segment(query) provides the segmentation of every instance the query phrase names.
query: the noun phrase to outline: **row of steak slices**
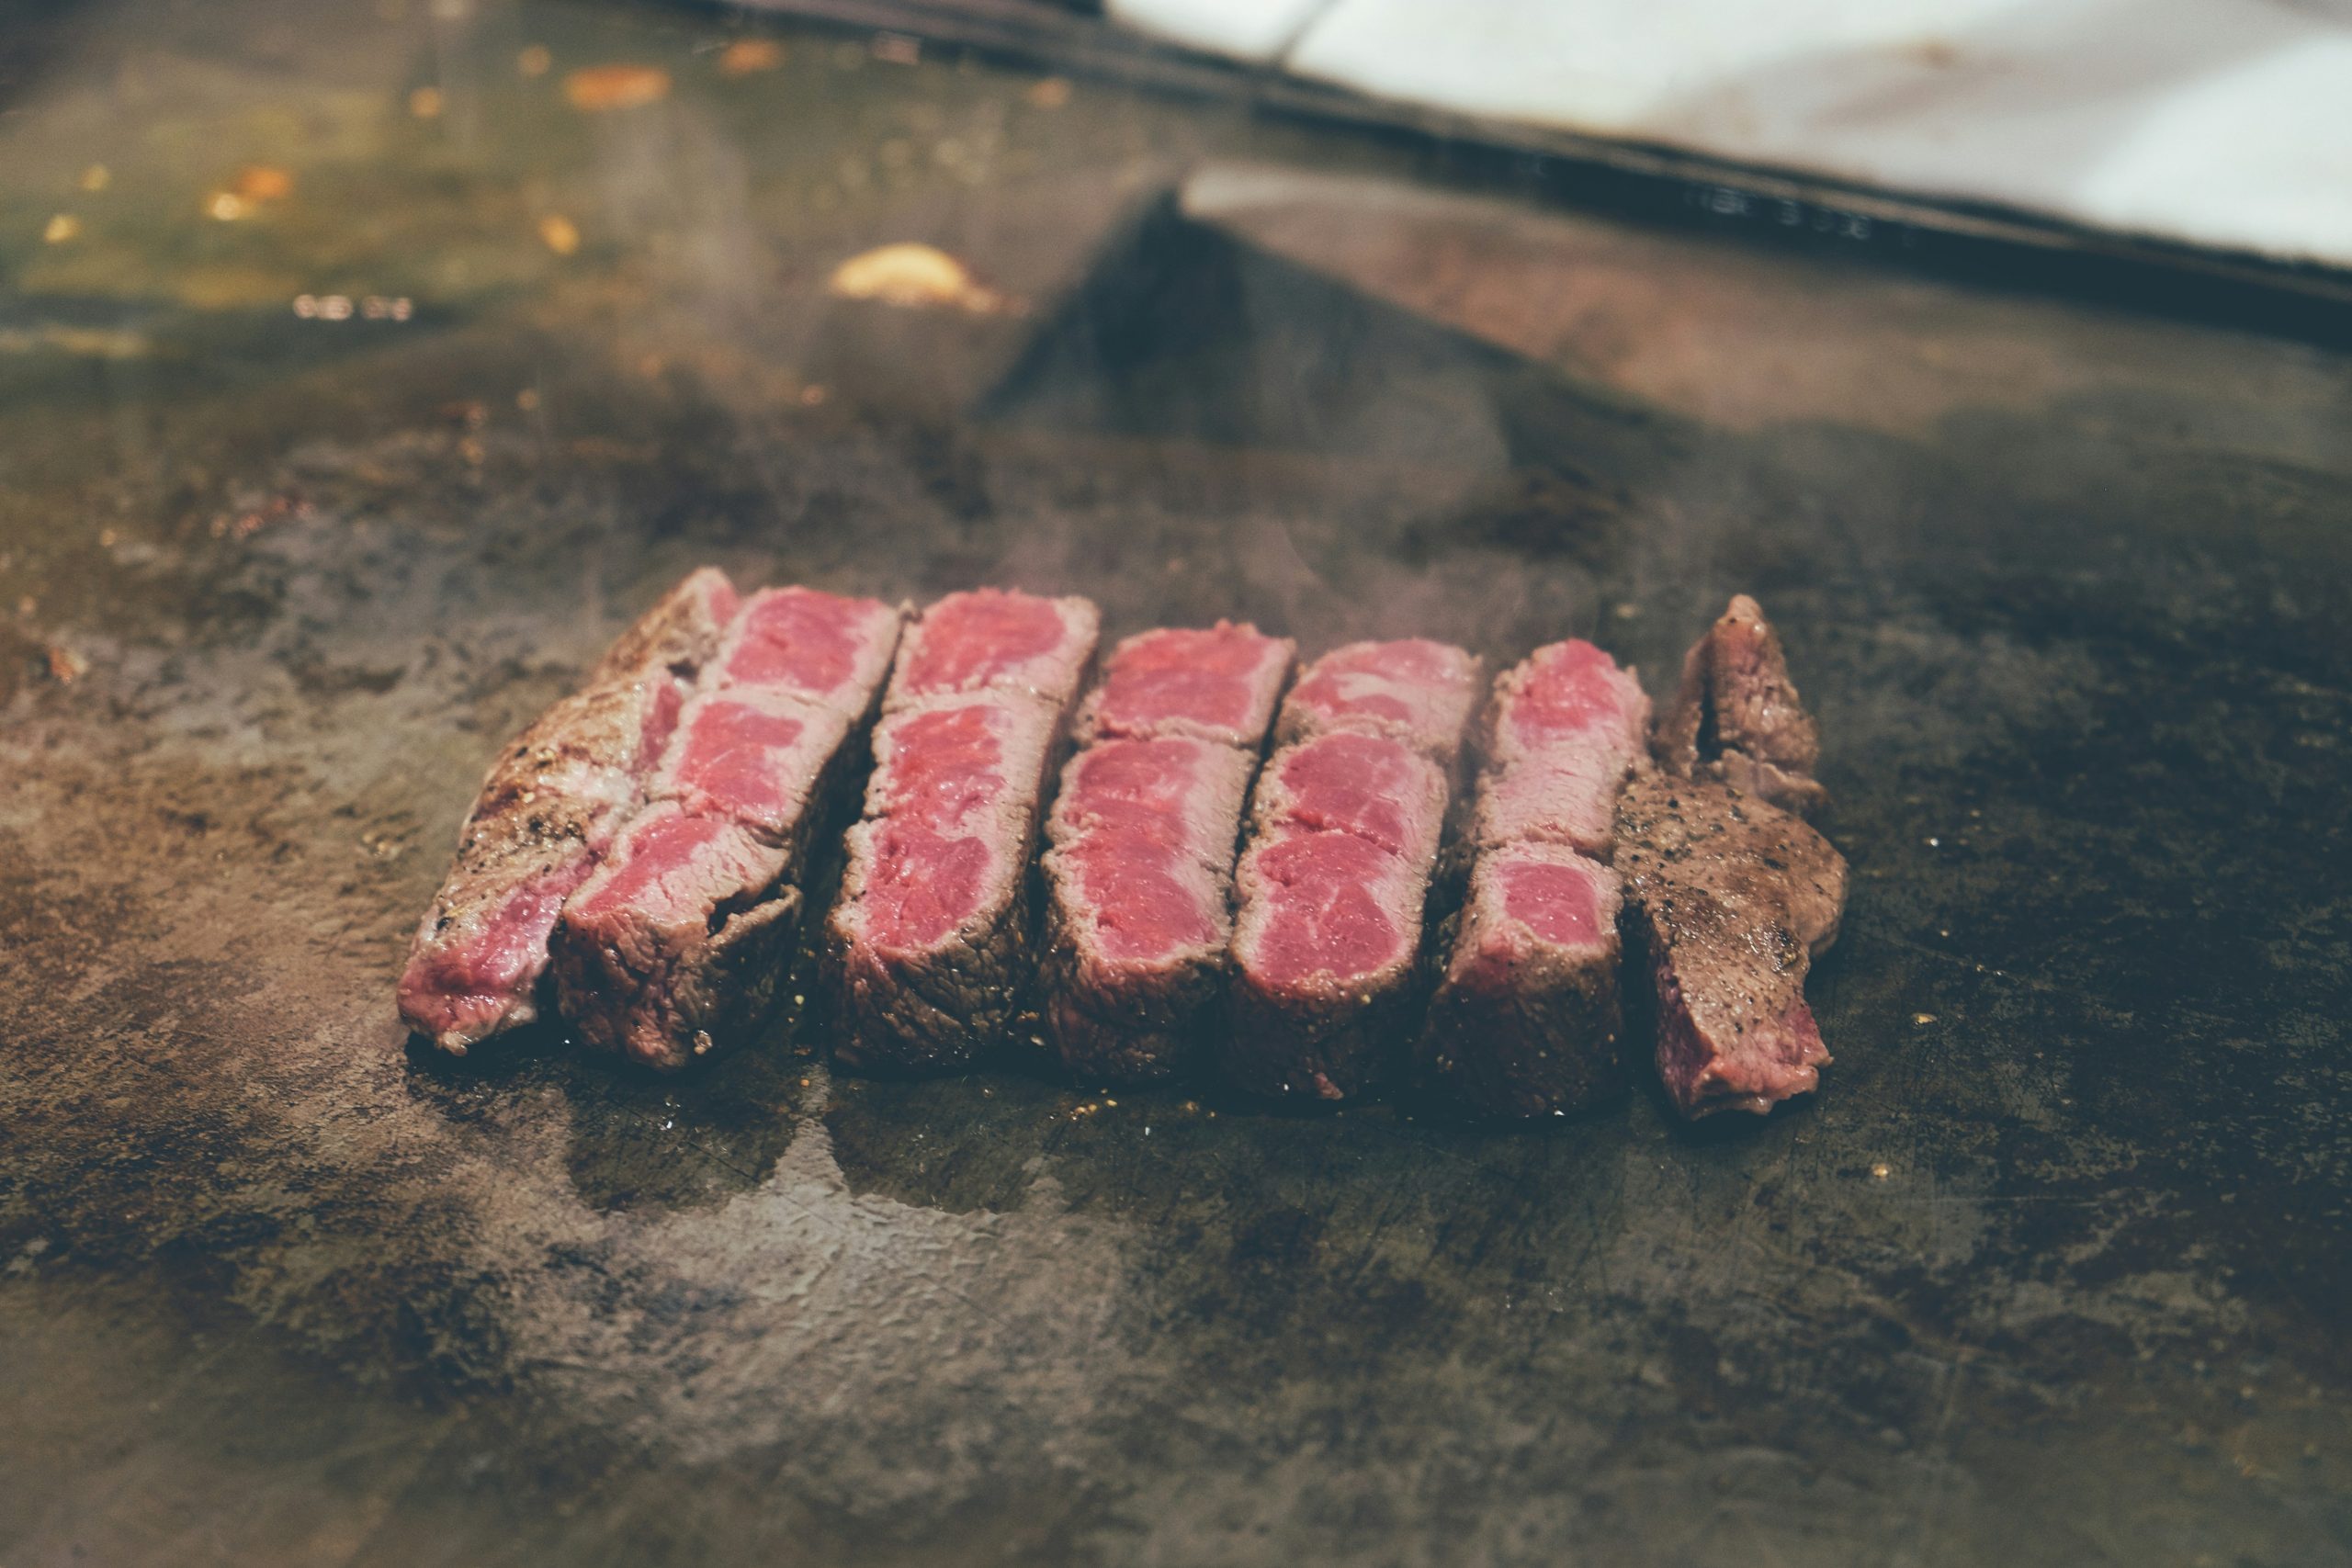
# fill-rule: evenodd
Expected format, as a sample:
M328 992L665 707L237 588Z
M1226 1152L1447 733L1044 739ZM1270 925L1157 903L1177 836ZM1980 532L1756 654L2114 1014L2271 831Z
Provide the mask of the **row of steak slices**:
M1845 863L1798 815L1818 807L1817 741L1769 626L1743 596L1691 650L1674 705L1655 728L1635 675L1581 640L1542 648L1487 688L1477 660L1426 639L1348 645L1292 675L1294 645L1242 626L1149 631L1117 644L1090 693L1099 620L1091 604L985 590L947 596L922 615L791 587L742 597L708 570L674 588L492 768L399 987L409 1024L453 1053L555 1007L582 1042L666 1070L766 1026L802 926L817 844L866 775L821 945L842 1061L875 1071L961 1068L1013 1033L1034 1003L1038 1033L1081 1078L1130 1083L1212 1065L1253 1093L1344 1100L1382 1085L1404 1062L1473 1111L1518 1117L1573 1110L1619 1088L1627 1013L1654 1022L1661 1082L1682 1114L1758 1110L1813 1087L1826 1055L1802 993L1807 964L1836 934Z

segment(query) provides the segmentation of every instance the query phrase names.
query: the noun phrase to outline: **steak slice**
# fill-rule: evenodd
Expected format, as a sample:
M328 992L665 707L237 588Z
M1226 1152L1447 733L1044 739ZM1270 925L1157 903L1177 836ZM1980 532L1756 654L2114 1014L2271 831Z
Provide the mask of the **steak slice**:
M649 806L566 905L553 946L559 1004L586 1043L673 1072L718 1043L752 1034L768 1020L797 928L809 844L863 753L849 740L870 719L900 630L900 614L877 601L848 599L796 587L753 594L729 626L648 784Z
M1479 1114L1522 1117L1576 1110L1622 1086L1617 880L1604 866L1613 851L1616 802L1624 781L1644 758L1650 706L1634 674L1589 642L1572 639L1539 649L1498 680L1485 724L1484 756L1473 823L1474 860L1468 891L1419 1049L1423 1069L1464 1109Z
M1340 729L1393 736L1451 770L1459 757L1465 726L1481 691L1480 661L1461 649L1424 639L1348 644L1327 654L1307 668L1283 705L1274 739L1279 747Z
M1216 1018L1228 966L1233 865L1242 813L1295 645L1221 621L1210 629L1162 628L1127 637L1115 648L1075 728L1086 745L1068 764L1048 825L1045 1027L1066 1068L1081 1078L1143 1082L1169 1077L1190 1057Z
M1756 601L1745 594L1734 596L1726 611L1687 653L1675 702L1660 721L1652 745L1661 766L1675 776L1717 778L1747 795L1809 816L1826 804L1827 795L1812 775L1819 756L1819 732L1790 677L1780 638L1765 620Z
M894 709L940 696L990 691L1024 695L1064 712L1075 702L1091 664L1099 631L1099 614L1092 603L1079 597L1046 598L992 588L948 594L929 607L903 640L885 703Z
M1565 1113L1622 1089L1618 878L1611 869L1562 845L1527 841L1484 850L1475 866L1444 974L1431 1000L1420 1048L1423 1068L1464 1108L1482 1114L1523 1117Z
M461 830L455 862L417 931L397 990L400 1013L412 1029L452 1054L539 1016L539 984L549 962L549 940L563 904L643 801L642 783L678 720L688 681L717 649L722 628L736 608L735 590L723 574L707 568L691 574L628 630L596 664L582 688L548 707L493 763Z
M565 905L554 948L559 1005L584 1043L662 1071L675 1071L721 1041L741 1037L765 1020L785 966L800 894L789 880L794 852L724 816L691 813L673 800L650 805L624 832L613 852Z
M1847 896L1847 863L1816 831L1794 816L1714 781L1643 773L1634 780L1620 801L1617 867L1624 881L1627 938L1636 964L1649 977L1655 1010L1659 1076L1677 1109L1688 1119L1732 1109L1764 1113L1777 1101L1816 1087L1818 1067L1830 1060L1802 992L1810 960L1834 942Z
M846 1065L870 1070L929 1071L966 1066L1008 1031L1017 1010L1028 919L1027 875L1062 714L1020 695L982 692L888 713L876 729L865 819L851 829L842 889L830 922L828 949L838 975L842 1032L835 1052Z
M1310 669L1284 704L1277 734L1293 737L1266 764L1252 799L1250 840L1238 863L1226 1072L1238 1086L1258 1094L1336 1100L1360 1093L1380 1077L1385 1052L1418 999L1423 916L1478 665L1468 654L1441 645L1408 642L1345 648Z
M1115 1081L1156 1080L1174 1073L1204 1035L1224 987L1235 847L1257 755L1204 739L1175 734L1159 739L1106 739L1078 753L1069 764L1046 829L1051 846L1043 862L1048 896L1046 1024L1064 1066L1080 1077Z
M842 888L827 923L827 957L839 1006L838 1058L852 1067L883 1071L938 1071L967 1066L1006 1033L1019 1010L1032 916L1029 886L1051 773L1092 656L1100 615L1090 602L985 590L948 595L930 607L902 642L874 740L875 769L867 786L863 819L850 829Z
M1119 643L1106 662L1104 675L1081 709L1076 730L1083 741L1105 737L1154 738L1173 735L1190 736L1260 754L1296 648L1291 640L1265 636L1251 626L1221 621L1210 628L1161 628L1132 636Z
M1535 840L1560 844L1604 861L1611 858L1616 796L1645 752L1651 706L1634 671L1620 668L1608 653L1587 641L1573 639L1543 647L1498 680L1485 726L1485 751L1475 817L1474 838L1482 846Z

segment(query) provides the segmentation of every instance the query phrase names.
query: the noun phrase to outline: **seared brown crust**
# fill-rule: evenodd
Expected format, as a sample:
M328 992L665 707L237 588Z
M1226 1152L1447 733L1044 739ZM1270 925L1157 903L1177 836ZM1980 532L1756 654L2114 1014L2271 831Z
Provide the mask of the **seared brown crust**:
M1818 728L1790 677L1781 643L1755 600L1744 594L1734 596L1725 612L1687 652L1675 701L1658 721L1652 749L1661 767L1677 777L1711 777L1787 809L1809 816L1826 804L1826 793L1812 776L1819 756Z
M1009 1032L1021 1010L1031 915L1030 877L1016 871L1008 896L956 932L955 939L913 957L887 956L855 937L837 919L829 929L827 976L841 1008L835 1057L848 1067L865 1072L918 1075L966 1070ZM853 850L836 915L862 892L862 857ZM870 832L876 824L862 822L849 830L854 837Z
M1076 924L1074 901L1060 891L1051 854L1046 859L1047 897L1040 970L1046 1035L1069 1072L1081 1080L1119 1083L1168 1079L1192 1059L1207 1033L1210 1014L1223 989L1227 959L1224 944L1187 952L1170 962L1152 966L1104 964L1086 953L1090 934Z
M639 671L665 666L673 674L690 678L716 649L719 637L738 604L735 590L722 572L706 566L691 573L616 639L590 673L589 685L608 679L627 679Z
M655 759L684 699L683 676L689 676L717 647L734 592L720 575L706 568L689 576L623 634L593 668L582 688L553 704L503 752L490 770L461 832L454 873L478 876L492 872L510 852L535 863L539 846L564 840L584 841L601 849L634 806L640 792L638 779Z
M1834 942L1847 894L1847 863L1820 835L1796 817L1713 781L1639 775L1620 800L1617 867L1624 878L1627 945L1650 978L1657 1023L1659 1076L1679 1111L1693 1118L1733 1108L1762 1113L1781 1099L1811 1089L1828 1056L1804 1000L1804 982L1812 958Z
M1601 942L1594 948L1571 951L1542 941L1500 942L1476 929L1482 918L1476 891L1443 937L1442 946L1457 953L1431 999L1418 1052L1422 1072L1461 1109L1474 1115L1517 1118L1566 1113L1590 1106L1623 1091L1620 907L1613 873L1595 868L1605 896L1600 899ZM1467 962L1484 953L1486 962Z
M1232 980L1228 1013L1229 1040L1221 1058L1228 1079L1244 1091L1272 1099L1305 1099L1337 1101L1359 1097L1388 1078L1391 1058L1423 992L1417 954L1351 987L1326 987L1308 997L1290 988L1275 994L1259 984L1247 967L1238 969Z
M753 1033L770 1016L789 959L802 899L782 871L755 903L720 919L716 932L704 924L674 934L640 921L628 928L628 942L586 941L570 922L560 928L553 950L553 966L565 1012L582 1043L662 1072L674 1072L716 1045ZM584 1006L582 998L619 998L619 1005Z
M1523 1119L1586 1109L1623 1092L1626 1081L1620 1052L1623 1021L1615 968L1622 961L1622 946L1613 942L1605 980L1594 970L1537 961L1515 986L1475 988L1442 985L1431 999L1420 1049L1422 1065L1433 1083L1464 1111L1478 1116Z

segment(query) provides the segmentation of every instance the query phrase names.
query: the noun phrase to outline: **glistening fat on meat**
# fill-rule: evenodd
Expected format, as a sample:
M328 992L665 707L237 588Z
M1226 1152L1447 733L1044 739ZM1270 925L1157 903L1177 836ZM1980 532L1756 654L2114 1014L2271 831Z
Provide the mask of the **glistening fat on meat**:
M1294 650L1291 642L1222 622L1208 629L1163 628L1127 638L1114 649L1078 722L1083 747L1066 767L1047 828L1045 1020L1048 1037L1067 1068L1082 1078L1131 1082L1167 1077L1185 1062L1216 1017L1227 966L1233 864L1242 811Z
M729 629L650 782L650 806L625 829L610 854L566 904L554 945L559 1002L584 1043L667 1072L723 1043L754 1034L770 1018L796 932L812 835L832 812L864 750L854 742L870 721L900 632L900 614L880 603L789 588L754 594Z
M644 801L643 782L676 724L689 683L716 649L738 603L724 574L705 568L679 583L613 645L577 692L553 705L499 755L465 820L452 867L417 931L397 990L400 1011L411 1028L452 1054L538 1017L551 935L562 907Z
M1610 869L1617 797L1644 752L1650 706L1635 676L1589 642L1573 639L1544 647L1498 679L1485 723L1469 889L1419 1043L1419 1058L1429 1076L1463 1108L1481 1114L1522 1117L1577 1110L1622 1086L1617 877Z
M828 953L841 1010L836 1055L849 1066L874 1070L933 1071L967 1066L1007 1033L1021 1002L1030 935L1029 866L1037 846L1047 786L1095 646L1099 618L1090 602L988 591L951 595L931 606L903 641L874 740L875 770L866 790L863 819L850 830L842 890L828 923Z
M1345 646L1310 666L1285 701L1276 727L1280 746L1262 772L1250 807L1251 836L1237 870L1233 975L1223 1066L1238 1086L1261 1094L1337 1100L1361 1093L1381 1077L1386 1050L1409 1021L1416 1001L1425 904L1444 825L1453 770L1480 687L1478 661L1459 649L1416 639Z

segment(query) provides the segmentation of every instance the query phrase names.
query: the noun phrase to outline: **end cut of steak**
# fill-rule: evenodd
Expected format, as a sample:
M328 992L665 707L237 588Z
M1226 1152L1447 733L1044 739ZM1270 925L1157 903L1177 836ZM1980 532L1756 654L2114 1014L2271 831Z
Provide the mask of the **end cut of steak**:
M1527 841L1482 851L1475 865L1445 972L1431 1002L1421 1044L1421 1062L1432 1079L1464 1107L1488 1115L1529 1117L1574 1110L1621 1089L1619 885L1612 870L1564 846Z
M1268 762L1252 800L1250 841L1239 863L1225 1070L1238 1086L1260 1094L1338 1100L1361 1092L1379 1078L1385 1053L1417 1001L1424 909L1446 814L1452 773L1477 683L1477 662L1461 649L1408 642L1345 648L1310 668L1285 703L1276 733L1291 738Z
M1808 816L1826 803L1826 793L1812 775L1819 756L1818 730L1790 677L1779 637L1766 622L1755 599L1736 594L1725 612L1686 655L1677 696L1660 723L1653 744L1661 766L1676 776L1717 778L1747 795Z
M594 668L582 689L549 707L493 763L462 829L455 863L418 931L398 987L399 1010L411 1028L453 1054L538 1016L540 983L549 962L548 943L560 909L643 800L643 781L677 722L689 681L714 651L737 604L735 590L722 574L706 568L684 580L625 633Z
M1679 1111L1690 1119L1730 1109L1764 1113L1776 1102L1816 1087L1818 1068L1830 1060L1802 992L1809 964L1836 936L1847 893L1847 864L1827 841L1797 817L1713 781L1646 773L1634 778L1620 803L1617 868L1624 880L1628 937L1636 968L1648 976L1653 992L1660 1080Z
M1522 1117L1576 1110L1622 1086L1616 879L1603 864L1612 856L1618 795L1645 753L1650 706L1635 675L1591 643L1573 639L1541 648L1498 679L1488 712L1472 838L1475 855L1468 893L1420 1043L1420 1065L1463 1108L1481 1114Z
M1018 1010L1029 934L1029 867L1038 841L1046 789L1073 703L1091 658L1096 615L1089 603L994 592L954 595L931 608L902 649L874 741L875 771L867 787L864 819L850 830L843 887L828 924L828 952L840 1000L842 1036L835 1052L847 1066L875 1070L934 1071L967 1066L1006 1033Z
M1635 675L1590 642L1574 639L1544 647L1498 679L1487 719L1485 752L1476 812L1475 838L1481 846L1532 840L1560 844L1604 861L1610 858L1616 796L1645 748L1651 706Z
M1289 641L1222 622L1213 629L1158 629L1122 641L1081 713L1078 729L1088 743L1069 763L1046 829L1051 846L1043 863L1047 892L1045 1022L1065 1066L1081 1077L1129 1082L1167 1077L1183 1063L1214 1018L1227 975L1233 863L1241 817L1294 647Z
M1478 660L1459 648L1421 638L1346 645L1324 656L1306 670L1283 703L1274 740L1283 746L1338 729L1393 736L1450 769L1459 756L1466 723L1481 694L1482 671Z
M842 781L863 754L851 739L869 720L899 631L900 616L888 605L793 588L755 594L729 631L649 783L650 805L565 907L554 947L560 1006L585 1043L668 1072L720 1043L752 1033L768 1019L797 927L810 838L842 794Z

